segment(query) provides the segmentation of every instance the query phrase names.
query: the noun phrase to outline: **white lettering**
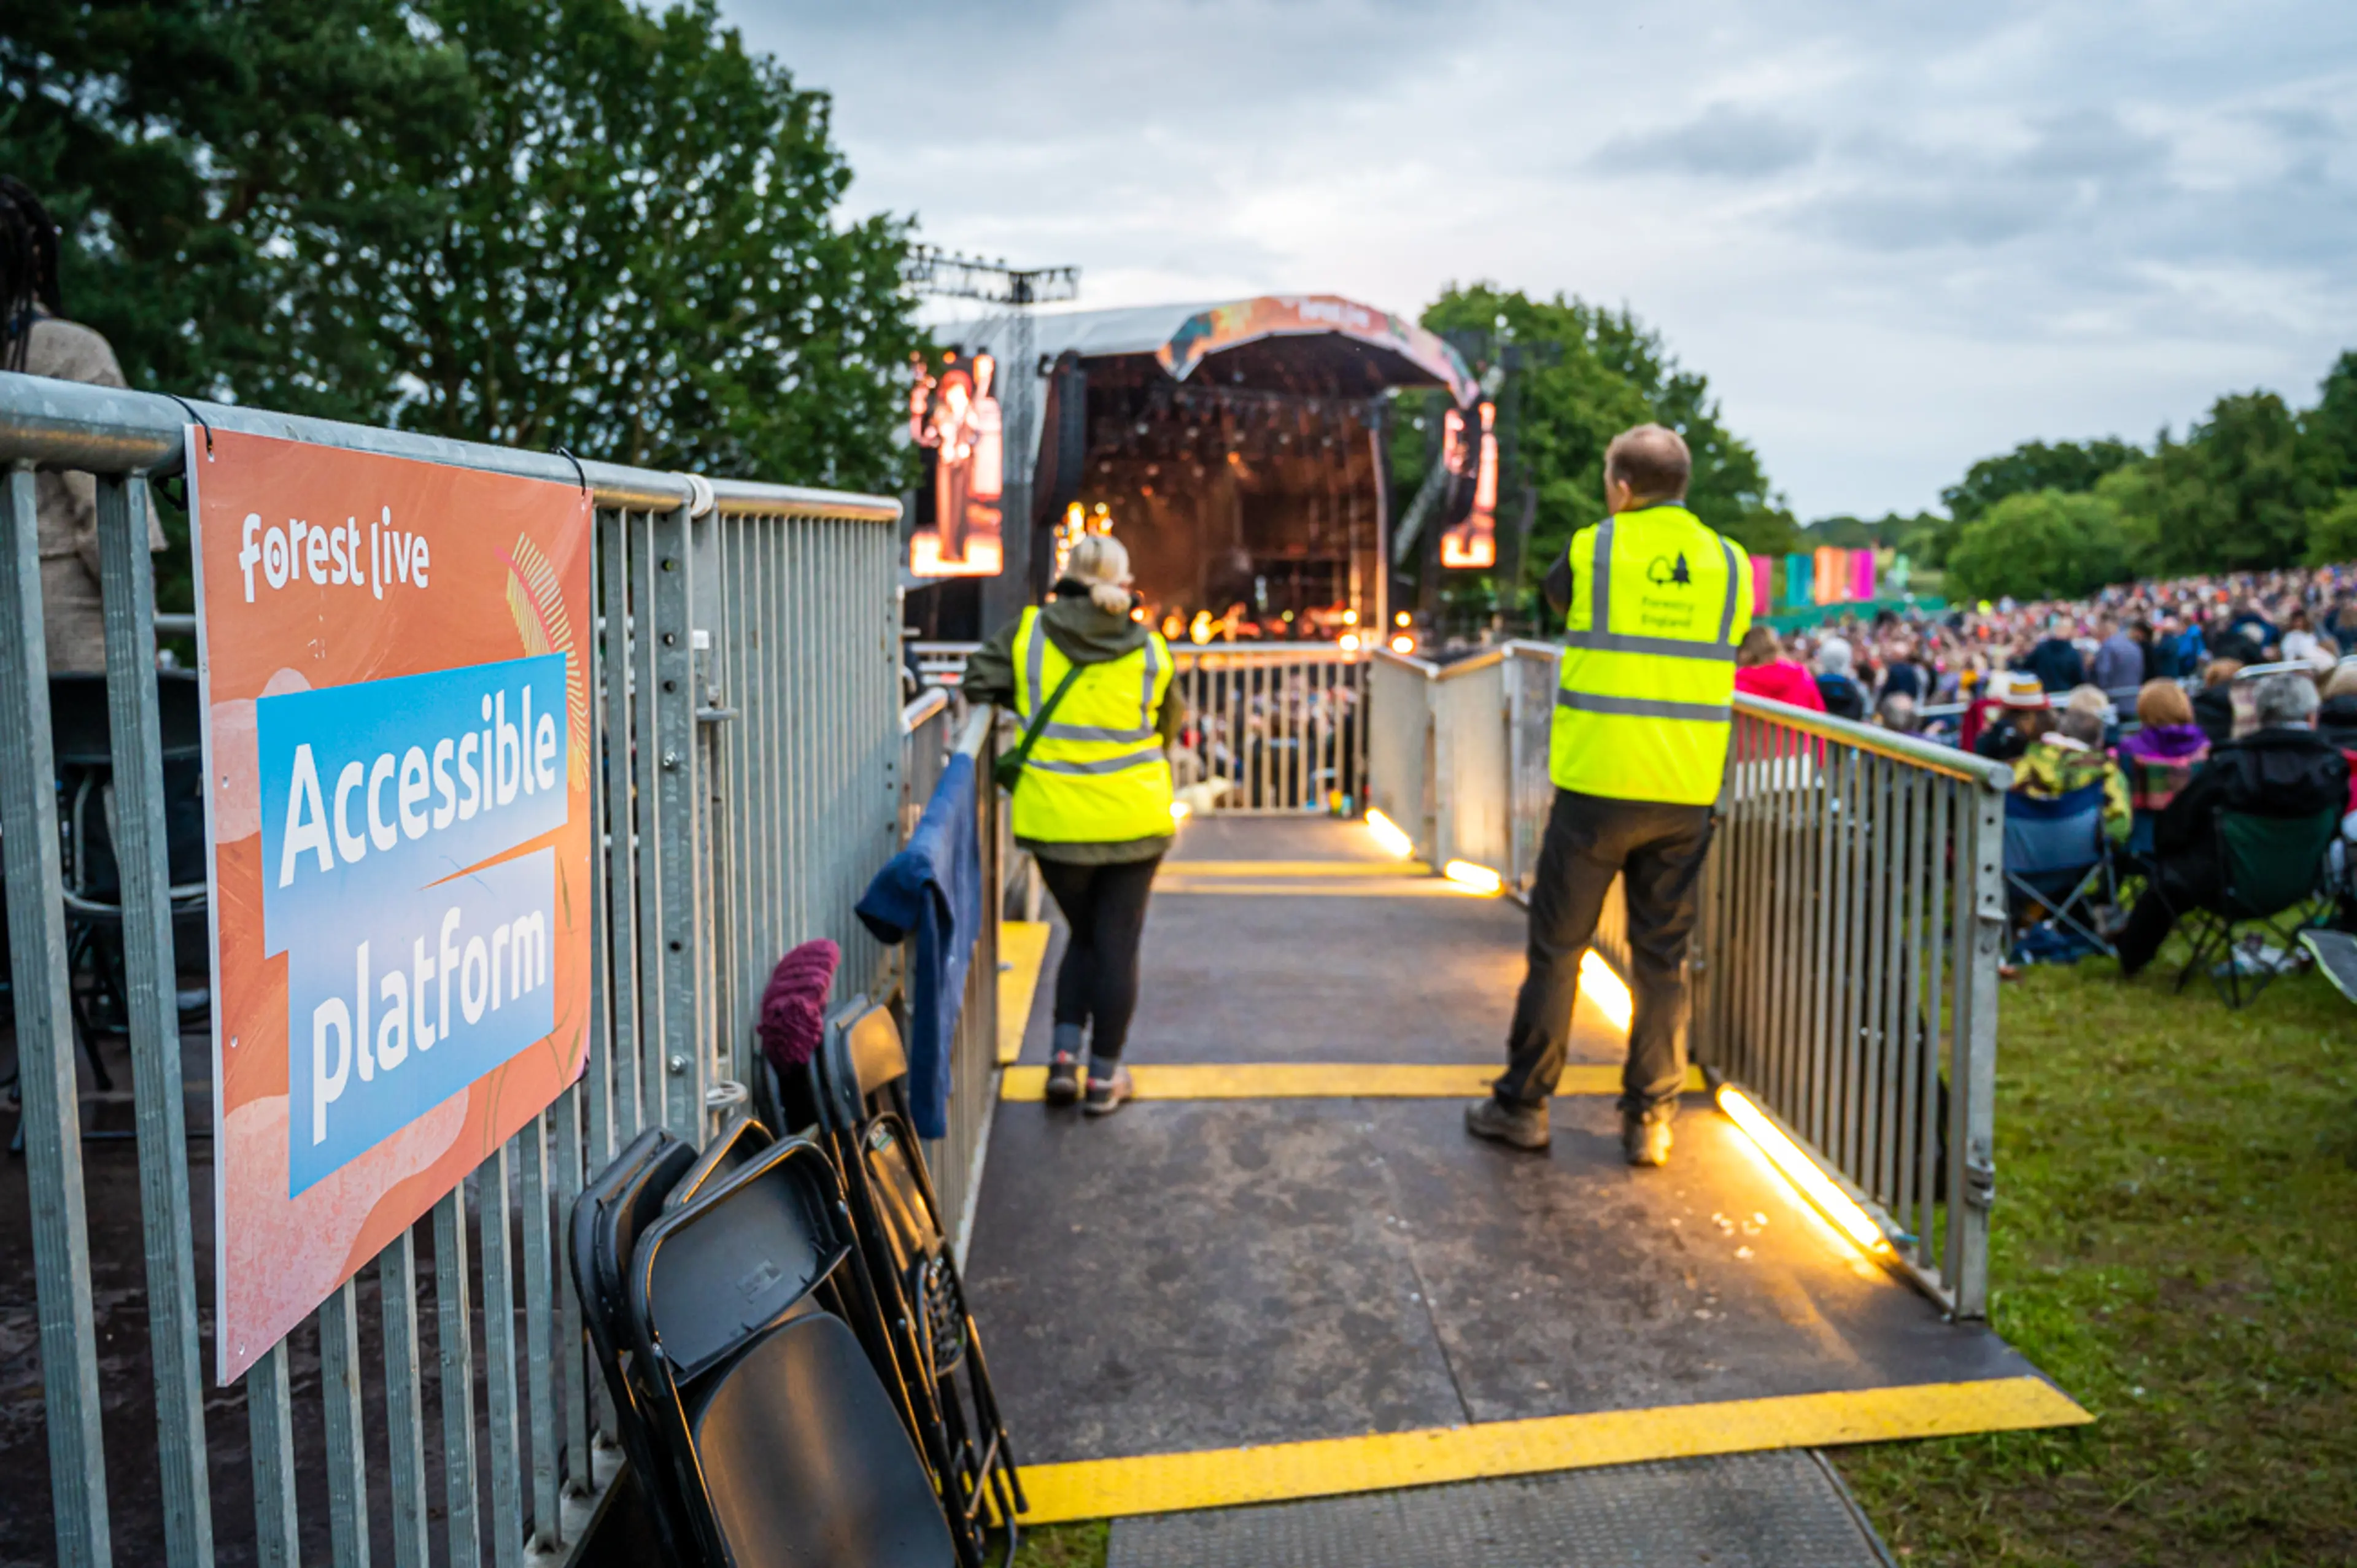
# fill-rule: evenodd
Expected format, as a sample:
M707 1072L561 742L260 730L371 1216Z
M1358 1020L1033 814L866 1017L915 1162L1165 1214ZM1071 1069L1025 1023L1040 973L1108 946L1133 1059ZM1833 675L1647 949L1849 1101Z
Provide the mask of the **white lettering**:
M382 785L393 779L395 772L394 757L389 752L379 756L371 768L367 789L367 815L371 839L378 850L390 851L398 843L398 829L393 822L384 819L382 812Z
M329 546L332 566L328 580L334 585L344 585L351 579L351 564L348 553L347 532L341 528L329 531Z
M426 1020L425 987L436 978L436 964L426 957L424 940L419 938L413 940L413 975L410 989L414 1019L413 1038L416 1049L422 1053L430 1049L439 1036ZM447 1028L447 1004L443 1022Z
M430 557L426 540L423 534L414 535L412 572L414 585L422 590L427 586L427 577Z
M273 589L285 587L290 575L290 553L285 532L273 526L264 535L263 564L265 579Z
M397 806L402 832L412 840L421 839L427 831L427 814L421 807L430 791L427 758L423 747L412 746L404 753L400 765L397 798Z
M258 513L249 513L243 521L241 550L237 558L243 577L244 601L249 604L254 602L254 566L261 559L262 552L255 540L262 523Z
M445 736L436 743L432 757L433 780L439 798L433 813L433 826L436 831L449 827L457 815L455 788L449 768L454 751L453 742Z
M539 788L544 790L555 789L557 781L557 775L554 763L556 748L556 732L553 715L544 712L538 718L533 746L533 771L537 775Z
M349 827L349 805L350 798L364 784L365 769L363 763L353 761L346 765L339 774L334 799L334 821L337 849L347 864L359 861L367 852L367 840Z
M374 1068L369 1034L370 1004L370 943L362 940L356 949L356 989L353 1030L354 1053L357 1058L360 1077L364 1083L373 1079Z
M500 691L494 698L493 730L497 742L494 755L494 792L497 804L504 806L515 800L522 775L522 738L515 726L507 722L505 691Z
M457 755L460 781L464 788L457 812L458 820L470 820L480 810L481 791L478 770L472 759L477 752L479 737L471 729L459 739Z
M494 928L491 937L490 976L490 1005L495 1011L501 1005L500 983L502 961L511 934L509 926L501 925Z
M291 770L287 815L282 847L282 860L278 886L291 886L298 856L304 850L315 850L321 872L332 870L334 865L312 746L307 743L297 746Z
M315 1007L313 1024L312 1137L315 1145L326 1141L328 1106L340 1097L348 1082L351 1066L351 1021L349 1008L340 997L332 997ZM328 1038L331 1030L336 1038L335 1066L332 1073L328 1070Z
M325 531L316 528L307 528L307 542L305 548L305 559L308 576L315 585L326 585L328 551Z
M462 973L462 1006L466 1021L471 1026L479 1020L488 1003L490 985L490 963L485 941L480 936L469 939L465 948Z
M538 989L548 982L549 945L545 920L543 912L535 911L514 919L508 928L511 937L510 959L511 977L511 999Z
M387 972L381 984L381 998L386 1005L377 1029L375 1052L379 1066L389 1072L406 1059L410 1040L409 976L397 967Z
M441 924L438 937L441 979L438 994L440 1032L446 1038L449 1032L449 989L458 960L458 953L453 938L460 923L461 912L455 905L447 910Z

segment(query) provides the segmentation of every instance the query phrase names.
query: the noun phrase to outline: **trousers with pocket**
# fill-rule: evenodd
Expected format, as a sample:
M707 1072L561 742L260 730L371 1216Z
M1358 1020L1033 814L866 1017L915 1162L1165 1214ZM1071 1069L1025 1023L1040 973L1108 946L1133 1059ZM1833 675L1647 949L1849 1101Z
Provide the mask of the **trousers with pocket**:
M1101 865L1057 861L1039 854L1037 861L1044 882L1065 918L1071 934L1056 978L1053 1019L1057 1025L1092 1026L1088 1047L1092 1056L1108 1061L1119 1058L1137 1000L1139 952L1149 896L1159 858Z
M1566 1061L1581 966L1614 875L1623 875L1634 1007L1620 1105L1623 1113L1643 1116L1673 1113L1686 1070L1689 941L1697 916L1699 877L1713 830L1712 807L1620 800L1557 789L1546 824L1530 900L1526 974L1518 996L1508 1042L1510 1066L1493 1090L1500 1101L1525 1106L1540 1105L1556 1090Z

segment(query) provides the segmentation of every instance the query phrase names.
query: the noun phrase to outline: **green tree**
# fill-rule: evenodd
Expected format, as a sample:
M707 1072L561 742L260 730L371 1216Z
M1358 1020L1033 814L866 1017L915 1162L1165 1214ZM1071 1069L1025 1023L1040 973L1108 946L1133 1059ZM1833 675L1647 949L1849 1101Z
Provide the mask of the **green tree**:
M1946 573L1965 597L2035 599L2080 596L2131 575L2129 540L2115 503L2107 497L2046 489L2004 497L1962 528L1946 559Z
M1959 483L1943 490L1941 499L1957 525L1969 523L2007 496L2047 490L2072 493L2091 492L2104 475L2143 457L2140 448L2111 437L2085 442L2028 442L2005 454L1975 462Z
M1487 283L1450 288L1423 314L1424 325L1440 333L1476 334L1492 346L1519 345L1523 354L1515 389L1517 456L1536 499L1530 545L1523 554L1517 595L1527 591L1578 531L1602 516L1602 458L1611 436L1634 424L1656 421L1682 433L1695 458L1688 503L1703 521L1758 553L1781 552L1797 534L1797 526L1781 499L1772 494L1756 452L1722 424L1706 377L1678 367L1659 337L1627 310L1608 310L1565 295L1541 300ZM1395 481L1404 499L1423 476L1426 456L1415 441L1396 443ZM1439 413L1436 398L1410 403L1429 420Z
M466 436L723 474L862 487L898 484L905 460L891 441L907 354L922 342L899 280L908 226L888 216L846 221L839 209L852 173L830 135L830 103L720 26L711 0L650 12L623 0L85 0L14 7L0 44L0 161L50 194L66 229L68 308L113 339L134 384Z
M2328 503L2331 496L2312 444L2282 398L2271 392L2223 396L2181 442L2163 438L2153 456L2104 491L2118 504L2143 569L2159 575L2277 568L2300 560L2309 548L2310 514Z
M2314 565L2337 565L2357 562L2357 487L2341 491L2333 504L2318 510L2310 518L2308 564Z
M2357 489L2357 350L2343 351L2321 384L2319 404L2301 416L2300 426L2320 479L2337 491Z

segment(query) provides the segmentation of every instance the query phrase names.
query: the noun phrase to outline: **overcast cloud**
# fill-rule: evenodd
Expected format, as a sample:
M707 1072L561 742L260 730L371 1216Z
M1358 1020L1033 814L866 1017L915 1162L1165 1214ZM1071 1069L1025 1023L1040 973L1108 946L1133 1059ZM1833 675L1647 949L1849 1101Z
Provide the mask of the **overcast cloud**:
M2218 392L2268 386L2304 404L2338 351L2357 345L2357 5L2336 0L2130 5L1998 1L1975 6L1708 0L1652 5L1125 1L1084 5L721 0L749 41L836 98L836 131L857 172L854 207L915 214L926 240L1028 264L1079 263L1086 306L1276 292L1332 291L1412 314L1455 279L1631 305L1714 389L1802 517L1923 508L1975 458L2033 437L2150 436L2200 416Z

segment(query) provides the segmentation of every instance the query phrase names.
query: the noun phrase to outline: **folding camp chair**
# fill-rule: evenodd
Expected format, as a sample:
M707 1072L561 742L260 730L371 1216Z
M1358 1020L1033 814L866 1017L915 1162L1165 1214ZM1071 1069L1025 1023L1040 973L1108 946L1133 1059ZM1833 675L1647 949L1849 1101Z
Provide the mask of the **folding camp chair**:
M584 1320L605 1378L621 1446L669 1562L701 1563L694 1529L679 1496L672 1466L661 1454L648 1412L651 1390L637 1365L627 1324L625 1280L638 1237L659 1216L666 1196L695 1160L695 1150L660 1128L641 1132L584 1190L573 1209L571 1263Z
M842 1170L863 1253L902 1363L918 1370L910 1379L920 1409L931 1405L925 1430L918 1433L952 1510L962 1552L978 1565L984 1535L995 1521L1004 1527L1006 1560L1011 1564L1019 1537L1015 1520L1025 1505L1017 1466L926 1165L908 1114L906 1056L893 1015L862 997L832 1016L820 1051L810 1066L808 1093Z
M636 1362L650 1386L651 1423L671 1462L705 1562L739 1568L827 1563L833 1568L954 1568L961 1558L931 1477L847 1315L865 1293L850 1287L860 1265L834 1165L819 1144L795 1137L766 1146L650 1226L640 1240L625 1293Z
M2348 1000L2357 1004L2357 936L2340 930L2308 929L2298 932L2298 940L2315 961L2330 983Z
M2116 886L2110 847L2103 828L2104 788L2100 781L2051 799L2037 799L2017 790L2007 795L2003 841L2003 865L2017 953L2040 908L2053 928L2109 954L2113 947L2097 924L2095 908L2116 903Z
M2285 965L2283 960L2259 964L2245 961L2262 932L2287 960L2297 943L2298 932L2321 914L2327 898L2321 888L2326 854L2339 830L2341 813L2337 808L2302 817L2282 818L2224 811L2217 814L2215 845L2224 890L2218 897L2179 913L2193 950L2177 979L2179 992L2198 968L2208 966L2222 1000L2234 1009L2255 998Z

